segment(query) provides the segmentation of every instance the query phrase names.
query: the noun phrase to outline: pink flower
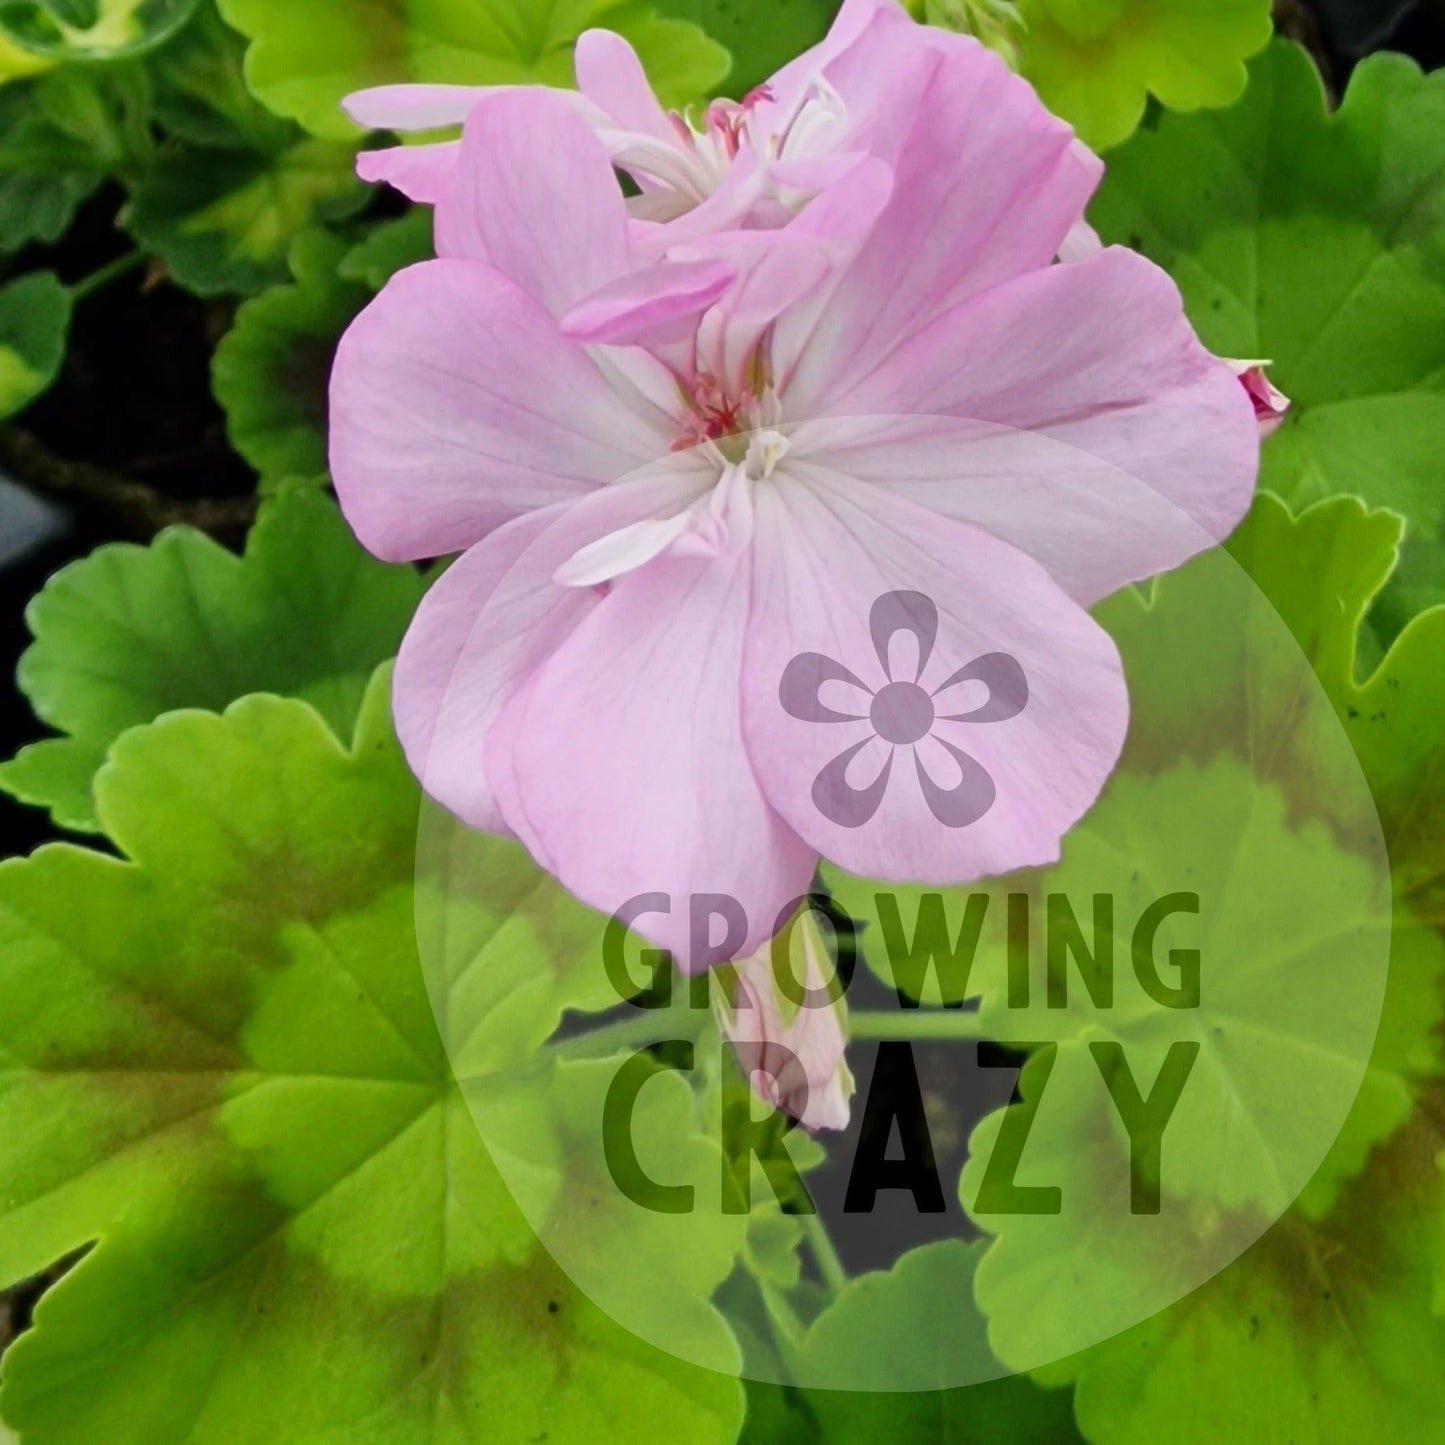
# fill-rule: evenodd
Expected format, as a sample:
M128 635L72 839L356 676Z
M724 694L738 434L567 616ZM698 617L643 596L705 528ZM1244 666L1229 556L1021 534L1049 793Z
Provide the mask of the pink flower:
M627 203L636 247L650 255L685 238L699 238L720 230L782 227L818 193L848 180L862 160L888 143L889 94L896 81L882 60L911 59L957 46L956 38L934 28L913 24L896 0L846 0L826 38L739 102L716 100L695 118L664 110L653 95L640 61L624 38L602 29L585 32L575 46L576 92L560 92L641 192ZM344 102L351 117L368 128L420 133L460 125L485 98L508 93L505 87L401 85L358 92ZM419 202L434 203L459 157L455 141L364 152L357 163L363 179L389 182ZM1098 162L1080 144L1077 155L1084 168L1097 168ZM886 35L888 51L876 49Z
M856 874L948 884L1055 860L1063 833L1088 809L1118 758L1129 714L1118 654L1084 609L1118 587L1174 566L1228 534L1249 504L1259 453L1252 404L1229 370L1198 345L1171 280L1137 254L1115 249L1055 265L1097 180L1097 165L996 56L960 36L928 41L890 7L869 18L866 36L776 84L870 96L867 151L774 227L674 232L695 210L640 238L597 130L555 91L492 93L473 109L435 193L438 259L399 273L342 338L332 382L332 471L347 519L370 550L395 561L462 553L422 603L395 668L394 711L404 750L428 792L473 826L513 834L581 899L609 913L643 892L669 895L672 912L646 911L641 924L685 963L689 894L730 894L747 912L746 955L771 938L825 856ZM965 827L944 823L902 767L862 826L816 805L813 782L842 750L873 735L867 715L821 727L782 706L779 684L795 656L812 652L856 667L877 650L869 619L876 599L905 591L927 597L938 620L929 658L943 677L1002 654L1027 684L1025 706L978 727L982 696L952 704L930 732L988 775L993 798ZM945 748L917 764L942 794L959 789ZM849 786L870 788L881 761L863 747Z
M732 1045L740 1068L757 1097L813 1130L847 1128L855 1082L845 1060L847 1009L835 976L824 969L825 947L810 913L803 912L787 933L731 966L731 997L719 1001L720 1026ZM804 965L801 978L791 972L793 964L785 955L775 958L775 951L793 932L801 937Z

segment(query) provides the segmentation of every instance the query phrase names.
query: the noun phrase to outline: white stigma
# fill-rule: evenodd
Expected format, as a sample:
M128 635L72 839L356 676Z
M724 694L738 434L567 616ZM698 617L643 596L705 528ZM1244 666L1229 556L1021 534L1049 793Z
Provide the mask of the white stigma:
M777 465L788 452L791 444L787 437L775 430L769 429L753 433L750 438L743 465L746 474L751 481L764 481L770 479Z

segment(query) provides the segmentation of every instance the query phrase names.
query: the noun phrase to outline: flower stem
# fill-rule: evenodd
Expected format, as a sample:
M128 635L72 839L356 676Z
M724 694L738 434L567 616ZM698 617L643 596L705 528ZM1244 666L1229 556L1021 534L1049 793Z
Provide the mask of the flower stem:
M258 501L255 493L232 497L175 498L128 476L56 455L27 430L13 425L0 428L0 468L33 492L72 502L78 501L101 509L133 539L148 540L168 525L186 525L216 537L239 541L254 518Z
M980 1016L976 1011L919 1009L894 1012L871 1011L849 1012L849 1034L854 1039L938 1041L980 1039L984 1036Z
M760 1281L759 1286L774 1334L786 1354L797 1349L801 1345L805 1331L802 1322L782 1291L764 1281Z
M824 1283L833 1295L839 1294L848 1284L849 1276L825 1226L819 1216L815 1213L796 1216Z
M684 1004L660 1009L635 1009L627 1016L588 1032L547 1045L547 1052L553 1056L572 1060L606 1057L615 1053L640 1049L668 1039L694 1039L710 1016L710 1010L693 1009Z
M146 254L138 249L127 253L100 267L70 287L73 301L78 302L107 286L124 275L135 269L145 262Z

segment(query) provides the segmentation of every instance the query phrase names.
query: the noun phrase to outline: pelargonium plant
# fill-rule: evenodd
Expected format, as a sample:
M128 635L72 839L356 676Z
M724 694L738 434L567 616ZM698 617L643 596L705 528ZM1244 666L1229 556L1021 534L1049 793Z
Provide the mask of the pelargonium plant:
M593 1441L1112 1445L1434 1440L1445 1408L1445 209L1445 19L1411 0L724 0L18 0L0 5L0 555L18 694L6 713L0 796L12 844L0 868L0 1445L593 1445Z

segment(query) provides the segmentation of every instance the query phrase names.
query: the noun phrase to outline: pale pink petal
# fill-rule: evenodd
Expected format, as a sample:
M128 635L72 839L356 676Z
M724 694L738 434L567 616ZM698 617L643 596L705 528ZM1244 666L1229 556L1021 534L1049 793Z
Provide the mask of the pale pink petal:
M673 247L742 229L762 199L770 193L772 182L768 168L749 152L740 152L715 190L694 204L687 198L663 192L660 214L654 215L656 197L645 195L628 202L634 217L630 231L635 256L647 259L660 259Z
M1068 264L1092 258L1103 250L1103 243L1095 230L1087 221L1079 219L1070 230L1059 248L1058 259L1061 263Z
M460 142L445 142L436 144L400 146L360 152L355 165L358 176L366 182L388 184L415 202L434 205L454 179L460 155Z
M861 164L871 159L863 150L836 150L829 154L790 160L781 160L769 163L767 170L773 181L784 187L806 193L815 194L851 177L855 178ZM870 216L867 223L870 227L874 218Z
M518 782L517 757L519 741L525 738L532 697L541 673L533 671L517 684L488 734L486 783L502 821L501 830L518 838L540 867L558 877L558 871L548 845L530 814L521 794Z
M474 86L427 84L397 84L370 88L353 93L342 100L342 109L350 118L369 130L388 130L403 133L431 131L461 126L478 104L495 97L523 90L537 90L541 87L515 86ZM601 127L608 118L583 95L567 91L549 91L593 127Z
M512 691L601 600L596 590L559 585L553 575L569 558L601 537L661 514L682 514L710 480L695 456L681 454L631 479L606 487L579 503L556 504L522 516L497 529L454 562L427 593L402 644L393 680L394 718L403 751L426 792L472 826L505 832L486 777L487 734Z
M464 130L456 186L448 187L436 207L437 255L482 260L495 267L558 316L629 269L626 207L606 150L587 125L556 92L522 89L490 97L469 114Z
M781 68L766 84L769 100L759 108L769 115L788 110L800 92L833 60L858 42L879 15L897 14L902 19L909 19L894 0L845 0L824 39Z
M890 202L895 182L893 171L879 159L867 158L852 163L832 178L787 227L783 234L791 241L817 246L826 258L830 277L844 276L868 242L874 227ZM798 361L800 351L816 344L820 332L826 332L825 318L836 294L836 285L828 284L801 290L790 299L786 310L775 311L768 322L777 321L771 331L770 361L775 387L785 389Z
M592 906L611 914L636 895L658 891L671 897L671 912L640 918L638 928L688 966L688 902L694 893L723 893L739 901L749 920L744 952L757 948L775 932L781 910L808 889L816 858L764 801L743 746L739 726L738 671L748 610L747 552L724 559L663 557L618 581L506 708L489 741L488 772L507 821L572 892Z
M623 37L609 30L593 29L583 33L575 43L574 64L578 90L601 110L616 129L640 133L678 145L680 138L676 129L656 98L635 50Z
M827 409L856 419L819 421L798 429L793 445L835 472L876 483L941 514L980 525L1034 556L1077 601L1091 602L1125 584L1167 570L1228 536L1250 505L1259 462L1253 406L1229 368L1204 351L1185 318L1176 286L1163 272L1132 252L1111 248L1088 262L1048 267L990 291L947 314L844 395L829 397Z
M696 364L698 368L726 381L735 391L742 390L744 374L764 333L785 310L800 301L827 277L831 268L827 249L811 237L786 231L737 231L689 244L680 254L704 254L723 259L735 270L737 281L697 327Z
M783 353L799 358L787 384L801 416L815 415L824 396L845 389L938 316L972 295L1051 263L1099 180L1102 165L1075 141L1071 129L1044 109L1031 87L991 52L964 37L940 36L925 49L907 32L923 28L897 24L884 13L861 41L829 66L828 79L845 97L852 89L872 98L863 131L870 155L890 165L895 175L892 197L854 264L842 275L822 316L808 322L806 341L779 325Z
M676 433L659 413L626 406L581 346L562 335L552 317L508 280L481 263L436 260L399 272L345 333L339 345L331 382L331 470L344 513L364 545L387 560L406 560L464 549L513 515L585 493L628 474L667 451Z
M485 87L425 84L398 84L370 88L353 93L342 99L342 109L354 121L369 130L390 130L399 132L426 131L461 125L478 102L494 92Z
M662 360L639 347L588 346L588 353L597 370L605 377L623 405L644 419L652 434L663 440L663 450L670 450L682 433L678 377Z
M757 348L781 315L813 314L827 301L823 281L847 266L889 198L893 175L880 161L856 159L783 228L775 230L730 230L671 247L669 256L714 257L731 265L737 277L697 329L696 367L741 388ZM769 348L772 365L778 365L778 347Z
M424 790L469 825L494 833L510 832L498 812L481 762L486 733L519 680L526 675L529 656L545 657L553 637L564 636L597 600L595 595L557 587L542 567L519 567L565 510L565 504L555 504L507 522L457 559L427 592L402 643L392 682L393 716L402 751ZM489 605L496 642L486 655L478 656L476 625ZM510 597L494 601L505 583Z
M674 340L680 335L679 326L691 324L733 283L737 269L725 259L703 258L662 262L628 273L580 301L561 319L564 333L582 342L630 346L641 341Z
M842 868L866 877L950 885L1056 860L1062 836L1092 804L1118 758L1127 726L1127 696L1118 655L1107 635L1026 556L996 538L873 488L840 482L816 484L789 468L788 477L759 491L755 581L744 669L743 722L748 751L769 801L801 837ZM791 714L782 704L779 685L795 654L812 650L839 660L872 685L881 670L874 604L895 592L920 620L929 606L936 610L936 636L920 678L925 692L940 687L957 670L980 659L994 682L997 721L936 723L932 731L969 758L978 784L961 801L981 799L986 811L960 824L957 797L935 798L935 814L909 744L897 744L880 798L848 815L852 795L831 787L820 806L817 779L837 763L847 730ZM874 703L874 721L903 715L880 688ZM958 782L949 777L932 779L935 792ZM1018 675L1026 681L1027 697L1017 694ZM1014 659L1016 673L996 655Z
M664 518L652 518L628 524L580 548L561 564L554 575L557 583L574 588L599 586L635 570L671 547L694 521L691 511L682 511Z

